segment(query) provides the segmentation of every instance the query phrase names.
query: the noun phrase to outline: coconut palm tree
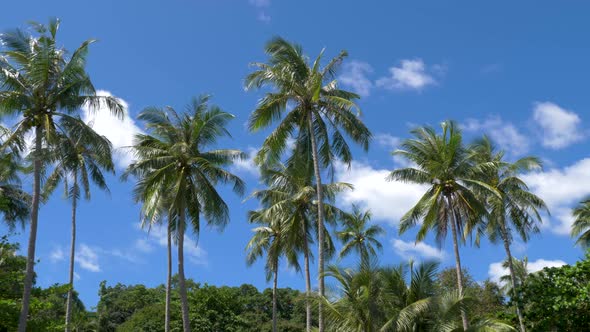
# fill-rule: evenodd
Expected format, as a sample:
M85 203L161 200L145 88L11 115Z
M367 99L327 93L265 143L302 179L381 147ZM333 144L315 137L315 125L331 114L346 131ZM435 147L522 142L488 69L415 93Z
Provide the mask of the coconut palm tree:
M486 183L500 195L492 194L486 189L482 194L482 199L486 202L488 212L486 222L479 225L491 241L495 242L502 241L507 257L507 262L511 277L512 291L517 292L518 285L510 247L513 239L512 233L517 233L523 241L527 241L531 234L539 232L538 224L542 222L539 211L548 211L547 207L543 200L529 190L528 186L519 176L520 174L541 168L541 161L535 157L523 157L512 163L505 160L505 155L503 151L497 151L491 141L485 136L480 140L476 141L472 146L476 161L482 163L494 163L496 167L484 168L479 176L480 180ZM516 310L521 332L525 332L524 320L519 303L519 297L517 293L509 294L516 305Z
M499 196L493 188L475 178L478 170L494 166L488 163L482 164L476 164L468 150L463 143L461 131L455 123L447 121L441 124L442 133L438 134L432 127L421 127L412 131L414 138L405 140L402 144L401 149L392 152L396 155L404 157L416 166L393 170L386 180L391 181L399 181L427 186L426 192L415 205L400 219L400 234L421 222L420 228L416 237L416 241L422 241L430 230L435 231L437 243L441 246L450 228L453 244L457 277L457 287L460 297L464 295L459 248L460 241L465 239L463 230L469 231L476 222L482 218L486 213L485 205L476 196L471 188L476 187ZM468 330L469 323L466 312L462 312L463 330Z
M521 260L514 258L512 264L514 272L516 283L513 282L513 276L510 272L506 275L500 276L500 281L503 285L502 290L505 294L509 295L513 293L514 284L519 285L523 285L527 278L529 274L528 265L528 257L525 257ZM509 263L506 259L502 264L503 269L509 269Z
M371 217L371 211L361 211L359 207L353 204L353 210L351 215L343 220L344 229L336 233L337 237L344 244L338 256L342 258L355 250L360 256L362 260L368 260L371 256L375 256L377 252L382 250L382 244L375 238L385 233L383 228L377 225L369 225Z
M235 117L216 106L209 105L209 96L200 96L192 100L183 113L179 113L171 107L162 108L152 107L147 108L139 115L139 119L146 122L148 133L136 135L133 148L136 160L128 168L125 174L137 176L138 181L134 191L136 200L143 202L157 201L159 196L166 195L169 199L169 211L175 223L174 227L178 249L178 283L180 295L184 332L190 331L190 326L184 269L184 237L187 229L191 229L198 236L201 228L200 221L203 217L209 225L222 230L229 221L229 213L227 205L216 189L216 184L231 184L234 192L242 196L244 189L244 182L226 169L234 161L245 157L243 152L236 150L220 149L208 150L219 138L230 135L226 128L227 123Z
M165 223L166 229L167 247L166 245L167 259L167 276L165 302L165 319L164 328L165 332L170 332L170 317L172 278L172 234L174 231L176 223L169 207L171 200L166 198L166 189L160 189L152 195L148 195L151 199L150 201L142 202L141 215L141 228L143 229L147 228L149 233L154 226L160 226Z
M298 252L303 252L306 286L306 330L311 332L311 282L309 266L309 261L312 255L309 247L313 242L313 237L310 233L317 225L314 221L317 216L316 188L312 179L313 170L308 163L303 162L302 158L292 158L290 164L286 166L281 164L261 167L261 181L267 185L266 189L256 191L250 196L257 198L266 208L264 212L267 219L284 219L287 226L287 235L290 243L296 247ZM325 201L323 205L325 210L326 222L333 225L336 221L344 218L347 214L332 204L336 194L344 190L352 189L351 184L341 183L322 184ZM328 230L324 229L325 248L328 258L334 253L334 246Z
M17 123L13 134L5 144L18 137L22 138L28 133L33 133L34 146L32 150L33 168L33 182L30 233L27 254L27 263L23 294L22 308L19 319L19 332L24 332L26 328L34 270L35 253L41 186L41 174L45 158L42 153L44 147L55 143L59 130L58 121L63 123L80 121L72 115L84 105L89 105L92 110L104 105L118 116L123 116L123 107L117 99L109 96L97 96L89 76L85 71L86 59L89 46L94 40L84 41L81 46L71 53L58 45L56 37L60 21L52 18L47 26L36 23L31 23L35 36L21 30L8 31L0 35L0 44L2 48L0 59L0 118L4 116L18 116L21 120Z
M258 259L266 254L266 261L265 266L267 282L273 277L272 306L272 331L277 332L277 292L279 263L281 258L285 257L289 265L299 271L297 244L289 243L288 229L285 219L276 218L271 220L265 219L266 211L262 210L249 211L249 222L255 224L260 225L252 230L254 233L246 248L247 252L246 261L249 267Z
M16 141L10 146L6 146L2 143L4 139L11 136L10 130L4 127L0 126L0 144L3 148L0 151L0 216L9 229L13 230L19 222L23 228L25 221L29 216L30 208L30 195L22 190L21 183L19 175L24 169L21 153L25 143L21 141Z
M352 155L343 133L367 150L371 136L369 131L354 112L358 109L354 102L359 96L353 93L339 89L334 76L339 65L348 54L344 51L329 61L322 69L321 64L323 50L312 64L299 45L293 44L277 36L269 41L265 49L269 58L267 63L253 63L257 70L247 76L245 83L247 89L269 87L273 90L267 93L260 101L256 109L250 116L249 127L252 132L268 127L277 120L281 120L279 124L265 140L257 158L259 162L278 161L287 147L289 138L295 138L295 152L301 154L312 153L318 208L317 228L318 234L318 290L320 295L324 294L324 280L323 275L325 256L323 245L324 225L321 168L332 165L336 157L350 166ZM320 306L319 315L319 331L323 332L324 328L322 311Z
M573 210L574 222L572 226L571 235L573 237L578 237L575 244L580 244L585 248L590 246L590 198L583 201Z
M91 196L90 184L92 183L99 189L110 192L103 174L104 171L114 174L114 164L112 158L112 147L110 141L105 137L98 134L89 126L80 121L64 122L61 126L64 132L57 134L59 143L52 147L52 152L50 157L56 161L53 171L48 177L44 187L42 195L46 200L59 183L63 181L67 197L71 200L71 241L68 279L69 286L66 303L65 331L71 331L72 301L74 282L74 270L76 235L76 217L79 197L83 194L86 200L90 200Z
M469 329L462 329L461 314L473 306L475 300L459 295L457 290L448 293L438 294L435 285L438 263L428 262L417 264L411 262L391 267L378 267L373 260L361 262L359 269L344 269L333 265L328 267L327 275L336 279L339 291L332 300L322 299L327 305L328 331L363 332L379 331L388 332L439 331L515 331L510 326L495 320L473 320Z

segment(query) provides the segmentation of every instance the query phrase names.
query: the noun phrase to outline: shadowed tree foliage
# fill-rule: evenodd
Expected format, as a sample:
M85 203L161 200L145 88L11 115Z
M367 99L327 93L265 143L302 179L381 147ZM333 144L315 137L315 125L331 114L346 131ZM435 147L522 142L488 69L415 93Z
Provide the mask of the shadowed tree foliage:
M10 130L0 125L0 216L10 231L14 230L19 223L23 228L28 217L29 217L31 196L22 189L21 184L20 175L25 169L21 155L25 145L22 139L14 139L10 145L3 142L13 134Z

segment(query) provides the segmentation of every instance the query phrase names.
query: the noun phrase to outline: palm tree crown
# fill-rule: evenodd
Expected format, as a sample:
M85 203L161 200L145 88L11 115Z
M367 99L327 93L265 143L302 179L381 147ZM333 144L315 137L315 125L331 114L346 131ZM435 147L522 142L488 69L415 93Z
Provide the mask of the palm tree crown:
M572 224L571 236L574 237L578 236L576 243L586 247L590 247L590 199L586 199L579 204L573 211L573 215L575 219L573 225Z
M354 250L359 254L362 260L366 260L372 256L376 256L377 252L382 250L382 244L375 238L385 233L383 228L377 225L369 225L371 217L370 211L361 211L359 207L355 205L351 214L343 219L344 229L338 232L337 233L337 237L344 244L338 256L341 258L349 254Z

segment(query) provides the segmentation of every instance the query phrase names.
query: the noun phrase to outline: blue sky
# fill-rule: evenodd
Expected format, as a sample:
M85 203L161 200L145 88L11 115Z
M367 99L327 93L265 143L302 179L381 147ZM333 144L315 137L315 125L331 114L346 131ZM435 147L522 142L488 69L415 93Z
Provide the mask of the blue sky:
M439 250L431 239L414 247L414 231L397 236L397 219L418 199L421 187L383 181L389 170L404 165L389 154L413 126L453 119L461 122L469 139L486 132L514 158L531 153L545 160L545 171L525 176L532 189L545 199L553 215L545 218L542 232L526 244L518 242L513 246L516 257L527 255L532 269L573 262L584 255L568 236L571 206L590 194L590 159L587 152L590 123L590 100L587 93L590 82L590 49L587 44L589 5L540 1L452 2L402 1L281 1L275 0L211 1L118 1L82 2L21 0L4 3L0 30L24 26L28 20L46 22L51 15L63 19L59 39L70 50L89 37L100 40L91 47L88 70L97 88L125 100L129 116L123 123L104 115L94 119L96 129L110 138L117 147L129 145L133 135L144 127L134 119L144 107L170 105L180 108L194 95L212 93L214 102L237 117L229 127L235 139L220 141L220 146L255 151L263 141L266 133L249 134L244 125L261 94L243 90L243 77L251 70L247 63L264 60L263 45L275 34L302 44L307 54L314 58L324 46L329 57L346 48L350 55L340 74L340 83L362 95L363 119L376 137L368 154L357 149L352 169L338 168L336 179L354 184L357 189L338 198L344 208L355 202L372 209L375 222L387 228L381 262L390 265L412 257L419 259L440 258L444 266L454 263L449 241ZM91 201L80 204L76 287L87 306L96 305L99 282L155 285L165 282L166 265L162 231L155 229L149 235L138 228L139 208L131 199L132 182L121 183L116 175L110 179L111 196L95 191ZM257 204L234 195L226 188L220 188L231 209L231 222L223 233L204 228L199 238L189 235L187 277L219 286L249 283L266 288L262 263L246 268L244 250L251 233L245 214ZM67 255L69 243L69 204L57 194L41 211L37 248L39 285L67 281ZM502 274L498 263L504 258L503 248L485 243L479 248L468 245L461 249L463 263L479 281ZM248 182L248 192L258 188L257 174L250 160L233 168ZM284 267L279 276L279 285L304 289L302 276ZM117 155L119 174L130 158L121 151ZM13 237L25 247L28 229Z

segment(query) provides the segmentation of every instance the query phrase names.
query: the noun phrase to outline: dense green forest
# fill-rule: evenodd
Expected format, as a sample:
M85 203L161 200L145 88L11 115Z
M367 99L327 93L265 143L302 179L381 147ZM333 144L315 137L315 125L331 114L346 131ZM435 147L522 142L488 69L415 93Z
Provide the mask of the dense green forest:
M371 212L356 206L339 206L337 195L355 188L328 175L338 162L348 166L353 162L352 143L367 151L373 136L362 120L358 104L359 95L339 88L336 73L348 54L344 51L331 59L306 56L301 46L276 36L265 47L267 62L253 64L254 69L245 79L245 89L265 92L247 122L251 133L271 129L255 158L263 188L248 195L260 205L246 215L254 233L243 254L248 265L263 259L267 278L273 287L262 291L252 286L224 287L203 284L184 275L184 234L197 234L204 225L221 230L229 223L229 207L217 188L227 184L238 197L246 194L245 182L231 171L230 165L246 157L243 151L215 146L220 139L231 135L226 128L235 117L214 104L209 94L191 98L184 110L155 106L144 109L137 118L145 125L145 132L134 137L133 160L122 175L122 181L133 183L134 200L141 205L142 227L161 225L167 230L168 278L158 287L101 283L97 291L100 298L96 308L85 308L75 291L74 268L78 202L90 198L91 190L108 190L105 174L114 172L112 144L79 117L80 107L105 108L122 118L124 109L118 98L97 95L85 67L91 39L70 53L57 43L59 20L53 18L47 26L33 23L28 30L11 30L0 35L0 118L17 118L15 126L0 129L0 214L10 232L29 226L29 241L23 251L5 235L0 244L0 331L313 331L590 331L590 255L576 264L529 273L526 260L515 259L510 251L515 237L525 241L538 232L542 214L549 212L543 198L531 192L521 175L542 168L541 159L531 155L512 161L485 135L469 143L464 140L460 124L449 120L436 127L416 127L393 154L407 161L407 167L395 169L382 181L413 183L426 187L420 200L399 220L399 234L417 228L417 243L432 233L441 246L449 236L453 244L454 267L444 269L436 262L408 262L395 266L382 266L377 258L382 246L377 237L385 231L371 221ZM40 209L62 185L72 209L72 232L68 283L44 288L35 286L36 240ZM485 237L506 255L505 266L509 272L500 285L491 281L477 282L461 262L460 250L477 250L476 246L464 247L470 238L476 245ZM583 247L590 242L590 201L584 201L573 212L572 234ZM279 264L287 264L305 278L305 291L278 287ZM31 192L21 185L24 174L32 177ZM358 263L342 267L338 259L349 256ZM172 267L172 247L178 250L176 272ZM310 270L311 262L316 262L317 272Z

